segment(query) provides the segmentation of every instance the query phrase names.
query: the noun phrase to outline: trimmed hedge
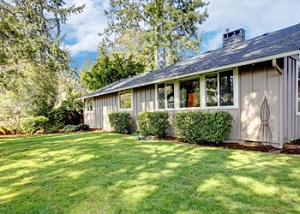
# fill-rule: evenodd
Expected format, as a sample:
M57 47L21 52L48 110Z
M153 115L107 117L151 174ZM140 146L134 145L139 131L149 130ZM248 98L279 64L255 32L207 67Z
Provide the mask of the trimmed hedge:
M219 112L183 112L174 114L174 124L176 135L180 137L180 140L184 142L195 143L217 143L222 142L227 139L232 129L233 116L227 112L217 111Z
M40 130L44 131L46 125L49 120L47 117L41 116L36 116L38 117L34 117L22 118L20 121L20 127L21 131L29 134L33 134L37 131Z
M167 112L140 112L138 116L138 123L140 131L143 136L154 135L161 138L166 137L166 129L168 128L169 124L169 113Z
M121 112L117 113L113 113L109 114L109 121L111 125L117 133L124 134L130 133L131 129L130 127L131 121L131 117L130 113L126 112Z

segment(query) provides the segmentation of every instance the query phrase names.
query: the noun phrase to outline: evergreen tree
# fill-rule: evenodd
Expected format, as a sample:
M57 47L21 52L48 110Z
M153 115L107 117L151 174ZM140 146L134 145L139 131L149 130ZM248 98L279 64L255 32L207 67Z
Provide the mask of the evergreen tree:
M122 52L129 55L133 55L134 59L148 65L148 70L172 64L178 61L189 57L189 54L194 54L199 51L199 47L202 37L198 31L198 24L202 24L208 16L207 10L202 9L209 4L201 0L143 0L139 1L133 0L110 0L110 8L106 13L109 20L109 25L102 35L104 36L109 43L113 51Z
M102 42L99 51L98 56L95 63L91 66L84 66L80 73L81 84L86 87L90 90L95 90L105 86L116 81L144 72L145 67L142 63L134 61L132 55L128 55L117 53L107 53L107 48L104 42ZM85 64L89 64L87 60Z
M70 56L66 49L62 48L62 44L64 37L61 31L61 25L65 23L68 16L81 12L84 6L78 7L72 6L66 8L63 0L0 0L0 37L1 41L0 58L0 94L4 95L13 94L10 103L11 106L20 106L20 117L27 115L43 115L47 116L48 112L52 109L57 99L58 94L57 87L59 83L58 78L60 74L70 71L68 64L70 61ZM4 103L0 108L5 107ZM22 104L18 105L19 101Z

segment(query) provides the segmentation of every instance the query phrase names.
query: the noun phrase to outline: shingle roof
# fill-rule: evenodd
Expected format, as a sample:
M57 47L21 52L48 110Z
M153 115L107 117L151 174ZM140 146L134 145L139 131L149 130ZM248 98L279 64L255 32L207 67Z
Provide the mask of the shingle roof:
M133 88L160 82L181 77L192 75L220 69L220 68L244 62L246 63L253 60L263 59L264 58L294 51L300 50L300 24L298 24L293 26L257 37L231 46L220 48L180 62L172 65L149 72L140 74L132 77L120 80L90 93L78 99L83 99L111 93L131 88Z

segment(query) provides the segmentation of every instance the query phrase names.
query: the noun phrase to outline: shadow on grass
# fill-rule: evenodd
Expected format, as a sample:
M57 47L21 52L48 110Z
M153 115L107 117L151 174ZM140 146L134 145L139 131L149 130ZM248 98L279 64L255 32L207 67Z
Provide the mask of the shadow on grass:
M168 142L136 141L132 136L102 133L72 133L60 135L48 135L0 140L0 213L178 213L285 213L298 213L300 209L299 181L300 165L298 157L262 153L190 146Z

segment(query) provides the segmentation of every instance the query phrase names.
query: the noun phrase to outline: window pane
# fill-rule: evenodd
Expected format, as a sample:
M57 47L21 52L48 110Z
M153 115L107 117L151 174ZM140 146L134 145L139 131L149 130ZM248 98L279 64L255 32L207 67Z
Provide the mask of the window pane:
M298 61L298 101L297 99L298 103L298 112L300 112L300 64Z
M186 107L199 107L200 105L200 95L199 97L200 92L200 88L199 79L194 79L196 80L181 81L180 84L180 106L181 108Z
M212 74L214 75L210 75L206 76L206 106L218 106L218 96L217 91L218 93L217 86L217 74Z
M174 108L174 84L168 84L166 87L167 104L167 108Z
M165 109L165 84L159 84L157 88L158 88L158 108L161 109Z
M123 108L131 108L131 94L129 91L128 93L120 94L119 100L120 102L120 106L121 110Z
M225 72L220 72L219 75L220 97L220 106L230 106L234 105L233 90L233 71L227 71Z
M131 108L131 93L126 93L125 96L125 104L126 108Z

